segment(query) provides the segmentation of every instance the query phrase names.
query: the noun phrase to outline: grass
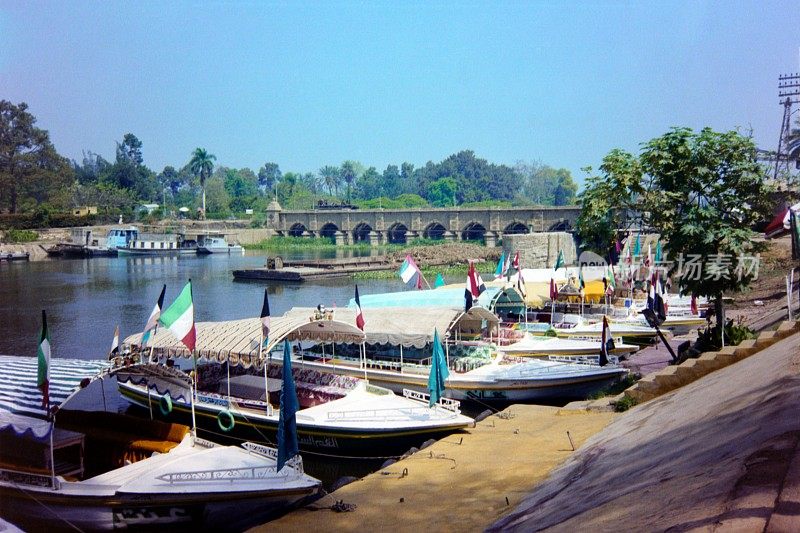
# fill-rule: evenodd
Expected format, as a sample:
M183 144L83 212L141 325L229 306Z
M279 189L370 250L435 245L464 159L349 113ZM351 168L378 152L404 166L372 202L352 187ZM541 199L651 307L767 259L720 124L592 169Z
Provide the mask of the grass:
M617 412L624 412L628 410L632 407L638 404L638 401L630 396L624 395L621 399L614 404L614 410Z
M29 230L10 229L5 231L4 241L8 243L23 243L35 241L39 238L37 231Z
M458 264L454 265L442 265L438 267L422 267L421 269L424 276L432 285L435 280L438 273L443 276L451 276L466 275L468 270L468 265L464 264ZM352 277L357 280L393 279L398 276L396 270L386 270L382 271L367 271L354 273ZM480 263L475 263L476 270L485 272L494 270L495 266L495 262L482 262Z
M611 385L591 395L588 399L594 400L609 396L616 396L630 387L638 381L641 376L629 373L625 377Z

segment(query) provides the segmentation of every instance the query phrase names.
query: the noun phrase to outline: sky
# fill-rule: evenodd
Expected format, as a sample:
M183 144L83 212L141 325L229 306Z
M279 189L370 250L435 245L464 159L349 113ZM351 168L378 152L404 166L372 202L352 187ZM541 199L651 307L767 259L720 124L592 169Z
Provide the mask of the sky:
M760 148L776 149L782 116L777 93L778 74L800 72L800 12L795 1L656 1L442 2L434 1L304 2L18 1L0 0L0 99L26 103L62 155L81 161L83 151L91 151L113 161L116 143L131 131L143 142L144 163L155 171L184 165L198 146L217 156L217 165L257 170L266 162L278 162L282 171L307 172L351 158L381 171L389 164L437 162L465 148L494 163L537 162L568 168L579 181L586 166L596 167L613 147L636 152L640 144L677 126L751 132Z

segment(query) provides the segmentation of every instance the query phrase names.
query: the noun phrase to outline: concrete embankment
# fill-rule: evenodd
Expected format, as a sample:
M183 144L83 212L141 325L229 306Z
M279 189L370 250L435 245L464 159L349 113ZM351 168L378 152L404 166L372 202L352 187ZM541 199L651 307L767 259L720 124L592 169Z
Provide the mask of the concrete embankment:
M309 506L255 530L396 531L479 531L483 529L529 531L547 529L558 531L643 531L680 530L795 531L800 529L800 362L800 323L784 323L777 332L769 332L734 355L723 353L720 362L727 365L694 377L694 381L619 414L518 404L479 423L477 427L441 440L407 458L340 489ZM354 512L336 512L330 508L338 501L356 505ZM568 430L577 451L572 451Z

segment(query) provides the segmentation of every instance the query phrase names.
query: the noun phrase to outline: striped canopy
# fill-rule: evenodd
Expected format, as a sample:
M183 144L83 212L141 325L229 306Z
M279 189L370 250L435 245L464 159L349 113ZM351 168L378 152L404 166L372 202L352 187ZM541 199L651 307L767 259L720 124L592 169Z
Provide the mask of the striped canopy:
M37 357L0 356L0 366L3 370L0 374L0 411L42 418L46 416L45 408L41 408L42 394L37 385ZM50 364L50 382L49 391L51 407L63 403L78 387L82 379L94 377L102 370L111 366L107 361L52 358Z

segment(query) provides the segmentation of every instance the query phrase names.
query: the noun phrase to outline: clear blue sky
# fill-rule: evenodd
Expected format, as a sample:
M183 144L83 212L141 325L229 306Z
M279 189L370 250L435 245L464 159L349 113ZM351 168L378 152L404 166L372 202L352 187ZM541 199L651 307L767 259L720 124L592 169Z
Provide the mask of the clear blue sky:
M583 165L596 166L612 147L636 150L639 144L675 126L752 129L759 146L775 149L782 115L777 96L777 74L799 71L800 10L796 1L578 2L228 2L0 1L0 98L26 102L62 154L80 160L82 150L91 150L113 160L115 143L129 131L141 138L146 165L156 171L186 163L195 146L208 149L222 166L259 168L265 161L276 161L283 171L307 172L351 158L382 170L388 164L436 162L459 150L470 149L492 162L539 161L571 170L579 179Z

